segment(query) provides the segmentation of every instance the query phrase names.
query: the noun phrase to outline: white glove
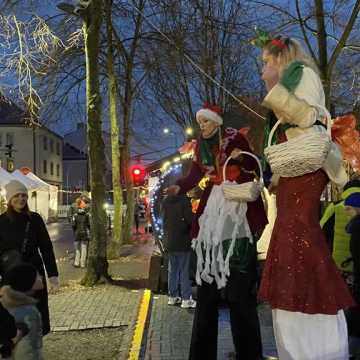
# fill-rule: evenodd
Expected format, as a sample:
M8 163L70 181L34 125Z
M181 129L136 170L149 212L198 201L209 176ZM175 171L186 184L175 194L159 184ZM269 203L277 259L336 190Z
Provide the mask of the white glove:
M60 286L60 282L58 277L56 276L52 276L54 277L49 277L49 281L50 289L48 289L52 292L56 292L55 291L59 290Z

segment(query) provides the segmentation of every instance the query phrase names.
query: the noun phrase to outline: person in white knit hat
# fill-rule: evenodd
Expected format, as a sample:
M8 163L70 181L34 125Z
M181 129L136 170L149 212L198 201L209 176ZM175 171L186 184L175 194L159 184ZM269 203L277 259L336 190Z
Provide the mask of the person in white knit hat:
M55 290L59 287L58 272L53 246L44 222L38 213L30 211L28 205L28 191L24 184L16 180L11 180L5 187L7 206L7 211L0 216L0 270L1 274L9 270L12 266L17 265L19 260L33 265L42 277L43 281L44 289L38 291L33 295L38 301L37 305L42 317L44 335L50 331L50 327L47 286L45 272L46 271L51 289Z

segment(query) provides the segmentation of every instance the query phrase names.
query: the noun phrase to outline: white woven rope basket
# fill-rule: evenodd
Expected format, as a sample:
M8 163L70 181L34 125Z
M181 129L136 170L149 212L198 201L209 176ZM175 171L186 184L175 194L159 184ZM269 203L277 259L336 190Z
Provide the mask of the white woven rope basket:
M273 173L285 177L294 177L299 176L316 171L322 167L330 150L331 142L331 116L325 108L327 119L327 133L314 131L298 136L287 141L276 145L271 145L272 139L276 130L280 124L280 120L276 123L269 134L268 145L264 152Z
M264 187L263 172L261 164L258 158L254 154L245 151L241 151L240 155L247 155L253 157L256 161L259 167L260 173L260 179L240 184L232 183L226 181L226 168L229 162L232 158L231 156L227 158L224 164L223 169L223 179L224 181L222 185L224 194L224 197L228 200L235 200L243 202L251 202L256 201Z

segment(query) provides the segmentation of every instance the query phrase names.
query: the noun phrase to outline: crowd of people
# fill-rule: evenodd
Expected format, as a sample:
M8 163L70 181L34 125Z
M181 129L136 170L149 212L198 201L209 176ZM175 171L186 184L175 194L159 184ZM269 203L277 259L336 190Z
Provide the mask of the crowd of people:
M230 310L230 322L237 360L258 360L263 358L261 333L257 307L259 300L271 305L274 331L279 360L346 360L350 357L348 335L360 337L360 180L353 180L346 184L347 178L338 146L328 137L329 115L326 109L324 91L315 65L296 40L286 37L267 38L262 37L263 78L268 92L262 104L272 112L266 124L265 139L268 155L279 144L289 144L285 154L274 155L280 166L275 172L270 160L270 178L262 178L259 163L253 153L245 131L224 126L221 107L207 104L195 114L201 133L196 145L189 174L167 189L167 195L162 205L165 245L169 260L168 283L168 304L195 310L189 356L191 360L211 360L217 358L218 312L220 303L226 302ZM58 271L51 241L45 225L40 215L29 210L27 189L21 182L11 181L5 186L7 211L0 216L0 307L1 325L0 329L1 357L21 360L41 359L42 337L50 331L48 290L53 291L59 287ZM85 267L90 239L90 198L83 195L76 200L70 217L75 239L74 267ZM300 159L294 144L300 141L305 149L308 139L328 139L330 149L319 166L310 165L311 161L303 151ZM330 204L320 221L320 197L330 181L343 191L339 202ZM270 242L264 267L259 277L257 242L270 224ZM276 199L276 218L269 224L261 192L264 183ZM187 195L204 176L208 179L195 213ZM189 265L194 264L194 280L197 285L197 299L193 300ZM291 175L288 169L281 170L281 160L293 158ZM139 230L140 205L136 202L134 219L137 234ZM317 161L322 154L315 155Z

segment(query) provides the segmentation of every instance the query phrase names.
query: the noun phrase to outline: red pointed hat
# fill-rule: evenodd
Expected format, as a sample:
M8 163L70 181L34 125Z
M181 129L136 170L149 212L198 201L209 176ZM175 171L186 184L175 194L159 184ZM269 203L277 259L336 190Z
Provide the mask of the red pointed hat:
M200 116L204 117L209 120L213 121L220 125L224 124L223 123L222 115L223 111L221 107L216 105L210 105L208 102L204 103L203 108L199 110L196 114L196 119L198 122Z

